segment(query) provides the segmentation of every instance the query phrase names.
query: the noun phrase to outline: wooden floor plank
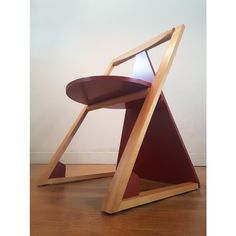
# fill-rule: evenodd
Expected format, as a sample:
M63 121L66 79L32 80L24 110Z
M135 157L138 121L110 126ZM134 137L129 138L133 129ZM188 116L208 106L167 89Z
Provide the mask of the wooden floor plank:
M206 167L195 167L201 183L201 187L198 191L194 191L187 193L127 210L114 215L109 215L101 212L101 205L109 184L111 177L67 184L53 185L42 187L37 187L38 179L45 165L31 165L31 177L30 226L31 236L70 236L103 235L108 236L131 235L143 235L147 236L151 235L172 236L204 236L206 233L206 183L205 179L206 171ZM115 165L67 165L68 176L114 171ZM147 189L151 186L151 182Z

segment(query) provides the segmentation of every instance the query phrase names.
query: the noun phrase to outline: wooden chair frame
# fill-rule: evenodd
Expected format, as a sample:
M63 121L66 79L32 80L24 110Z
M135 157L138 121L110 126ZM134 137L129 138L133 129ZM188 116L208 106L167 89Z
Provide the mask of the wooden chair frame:
M165 198L190 191L198 189L198 184L191 182L182 183L156 189L141 192L136 196L124 199L123 196L133 169L136 160L142 143L156 105L160 96L163 86L177 49L184 29L184 25L180 25L169 30L113 60L109 65L105 71L104 75L110 75L114 67L119 65L134 57L141 52L146 51L163 43L169 41L167 49L163 57L150 88L103 102L91 105L85 106L74 123L64 139L51 159L40 179L39 185L53 184L70 182L104 177L113 176L106 196L102 206L102 211L112 214L116 212ZM134 101L141 98L145 98L144 102L124 150L118 166L115 172L111 172L71 177L49 178L54 169L89 111L107 107L124 102Z

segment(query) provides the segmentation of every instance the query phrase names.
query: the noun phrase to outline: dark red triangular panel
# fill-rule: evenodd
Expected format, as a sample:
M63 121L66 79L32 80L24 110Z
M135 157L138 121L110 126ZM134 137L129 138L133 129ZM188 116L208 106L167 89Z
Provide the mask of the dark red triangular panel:
M65 177L66 169L66 165L60 162L59 161L53 170L50 176L49 175L49 179L54 178Z
M162 92L152 117L143 142L140 149L133 171L136 174L141 178L162 182L176 184L184 182L197 182L200 186L199 180L178 130L163 93ZM119 162L128 139L143 103L143 99L142 101L137 101L137 106L131 106L136 108L127 109L126 112L123 128L118 158L118 162ZM129 196L132 196L128 188L132 188L129 183L125 192L129 192ZM137 195L134 191L133 195Z

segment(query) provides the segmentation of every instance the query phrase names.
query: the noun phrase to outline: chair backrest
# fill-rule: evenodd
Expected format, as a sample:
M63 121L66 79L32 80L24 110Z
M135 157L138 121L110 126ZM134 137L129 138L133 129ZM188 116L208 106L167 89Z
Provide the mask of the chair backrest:
M114 59L108 66L104 74L106 75L110 75L114 67L119 65L135 57L135 62L133 71L133 75L135 78L139 78L153 83L152 84L153 89L157 91L157 87L161 88L164 81L172 63L174 57L184 29L184 25L180 25L167 31L159 35L131 50ZM165 52L157 71L155 72L152 66L150 59L148 55L148 50L149 50L163 43L168 42L166 41L170 41Z

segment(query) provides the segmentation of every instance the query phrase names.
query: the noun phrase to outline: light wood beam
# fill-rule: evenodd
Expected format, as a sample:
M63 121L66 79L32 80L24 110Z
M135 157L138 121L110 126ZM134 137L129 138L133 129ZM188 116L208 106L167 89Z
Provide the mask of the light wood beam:
M131 94L125 95L102 102L94 104L88 106L88 111L90 111L102 108L107 108L117 104L125 103L136 100L143 98L148 94L148 89L144 89L144 90L139 91Z
M76 120L70 129L60 145L52 157L50 161L46 167L43 173L40 177L39 183L42 184L44 184L47 180L51 174L53 170L56 166L58 162L62 156L66 149L70 143L75 134L82 123L88 112L87 107L88 106L84 106L84 107L80 113Z
M108 177L110 177L114 175L114 171L110 171L112 172L107 172L95 174L91 174L79 176L64 177L56 178L49 179L43 183L42 182L39 186L54 184L59 184L73 182L79 181L83 181L93 179Z
M187 182L183 183L155 189L141 192L138 196L133 197L122 200L121 204L119 208L119 211L137 206L159 200L174 196L180 194L198 189L198 183ZM109 212L112 213L114 212Z
M114 212L118 211L121 202L126 188L138 154L153 113L154 110L162 90L167 74L172 63L174 57L184 29L184 25L179 25L181 26L176 27L173 33L168 46L155 77L149 92L145 99L145 100L130 136L123 153L119 164L115 174L110 184L107 195L104 200L102 210L106 212Z
M116 66L134 57L139 53L145 50L148 50L161 44L171 39L171 37L174 31L174 29L171 29L159 35L144 43L129 51L114 59L112 63L113 66Z

